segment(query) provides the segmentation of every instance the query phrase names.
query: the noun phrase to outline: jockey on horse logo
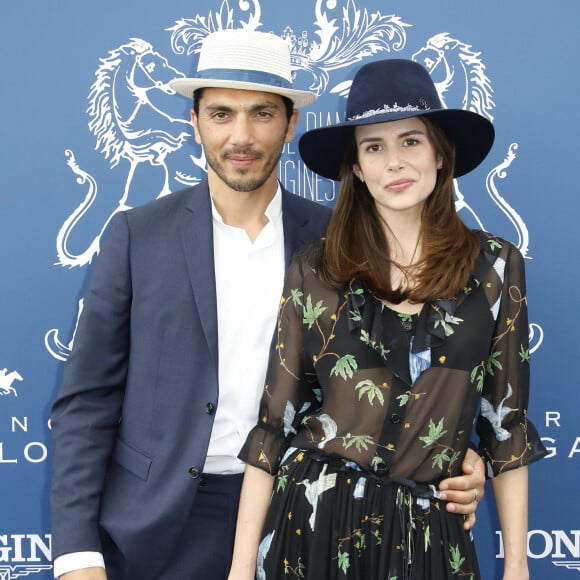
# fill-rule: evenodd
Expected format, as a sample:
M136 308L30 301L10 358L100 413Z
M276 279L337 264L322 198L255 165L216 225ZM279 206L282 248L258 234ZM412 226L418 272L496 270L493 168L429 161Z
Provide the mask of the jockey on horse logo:
M0 369L0 396L8 395L12 393L15 397L19 395L16 390L12 385L14 381L22 381L23 377L15 370L9 373L7 372L7 368L2 368L4 369Z

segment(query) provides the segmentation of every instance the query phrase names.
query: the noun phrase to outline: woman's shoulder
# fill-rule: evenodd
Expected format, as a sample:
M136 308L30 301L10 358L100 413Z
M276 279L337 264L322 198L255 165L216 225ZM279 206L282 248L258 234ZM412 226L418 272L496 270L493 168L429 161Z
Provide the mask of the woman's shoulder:
M477 230L472 230L479 240L481 246L481 250L489 255L500 256L504 257L509 254L513 253L520 254L518 247L512 242L488 231L475 229Z
M295 253L288 269L286 281L293 287L300 287L304 290L315 295L330 288L324 280L324 277L321 271L323 258L324 246L324 238L307 244Z
M523 255L517 246L512 242L494 234L483 230L473 230L480 240L481 248L478 260L481 268L481 264L486 264L488 269L496 269L501 268L502 270L506 268L512 272L520 271L524 271L525 267Z
M306 267L315 271L319 270L321 263L324 244L324 239L321 238L307 244L296 251L293 257L293 263L302 265L302 267Z

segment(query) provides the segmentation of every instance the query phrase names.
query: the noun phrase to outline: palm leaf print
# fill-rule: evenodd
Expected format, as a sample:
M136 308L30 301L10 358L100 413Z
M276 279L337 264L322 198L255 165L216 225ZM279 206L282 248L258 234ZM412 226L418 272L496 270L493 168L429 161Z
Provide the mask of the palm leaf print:
M461 570L461 566L465 560L465 558L461 556L461 553L458 546L449 546L450 554L450 560L449 560L453 573L458 574Z
M342 572L346 574L350 566L349 556L349 552L340 552L339 550L338 555L338 565Z
M485 370L484 361L483 361L475 367L471 372L470 379L471 383L475 383L478 392L482 392L484 382L485 374Z
M302 306L302 303L301 299L303 295L303 293L298 289L292 289L291 292L291 298L295 307L300 306Z
M385 348L383 344L380 342L377 343L376 340L372 340L368 332L361 328L361 333L360 340L365 344L376 350L380 354L383 359L385 359L390 350Z
M525 349L524 349L523 345L520 345L520 349L519 354L521 361L522 362L530 362L530 352L529 348Z
M425 448L437 442L441 437L447 433L447 430L443 429L443 417L436 426L432 419L429 420L428 435L420 437L418 438L424 442L424 448Z
M338 360L331 371L331 375L340 376L346 381L348 376L348 378L352 378L353 374L353 371L357 369L358 367L356 360L354 356L350 354L346 354Z
M372 407L375 397L382 406L384 406L384 398L383 394L380 388L373 381L369 379L364 380L359 382L355 387L358 392L358 396L359 402L365 394L368 398L369 403Z
M435 328L442 326L444 330L445 336L449 336L453 334L454 330L452 325L459 325L463 320L463 319L451 315L445 312L445 317L437 319L434 324Z
M487 361L486 368L488 373L492 376L494 376L494 372L497 368L497 370L502 370L502 366L498 358L501 355L501 351L496 351L491 353Z
M313 307L310 293L307 297L306 304L303 309L303 323L308 325L308 329L310 330L316 321L325 310L327 310L327 307L323 306L323 300L319 300Z
M368 450L368 446L374 444L374 439L369 435L353 435L349 434L345 437L343 437L343 446L346 450L353 445L356 447L357 451Z

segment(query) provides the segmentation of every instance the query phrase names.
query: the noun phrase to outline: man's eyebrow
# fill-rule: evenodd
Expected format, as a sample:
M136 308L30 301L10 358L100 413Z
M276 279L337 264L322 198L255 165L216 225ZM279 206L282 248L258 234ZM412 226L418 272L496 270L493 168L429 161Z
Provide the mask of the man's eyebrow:
M205 106L202 108L209 110L233 110L233 108L229 106L220 104L210 104Z

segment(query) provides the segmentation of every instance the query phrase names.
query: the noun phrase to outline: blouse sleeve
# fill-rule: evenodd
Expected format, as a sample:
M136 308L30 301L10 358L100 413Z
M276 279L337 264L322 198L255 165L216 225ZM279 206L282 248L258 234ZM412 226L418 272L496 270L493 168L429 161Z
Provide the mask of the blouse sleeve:
M533 423L527 418L530 378L529 328L528 324L524 261L522 256L515 246L506 242L496 240L500 250L490 273L495 280L485 280L489 288L495 283L502 286L495 304L490 305L492 313L496 318L495 329L488 358L485 365L486 375L483 385L481 409L476 428L480 441L479 449L487 464L488 475L492 477L505 471L529 464L544 457L547 452Z
M276 330L273 340L262 398L260 403L258 423L250 432L238 458L273 475L277 472L281 460L297 431L297 427L307 411L312 412L313 407L318 405L316 395L317 383L312 365L305 362L302 329L304 317L303 304L304 268L308 266L297 256L293 260L288 270L280 303Z

